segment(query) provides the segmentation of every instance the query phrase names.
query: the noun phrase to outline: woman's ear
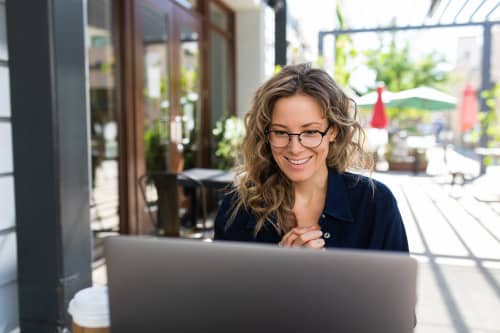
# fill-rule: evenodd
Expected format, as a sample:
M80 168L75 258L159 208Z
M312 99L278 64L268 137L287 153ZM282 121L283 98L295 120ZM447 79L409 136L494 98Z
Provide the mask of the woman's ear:
M329 135L329 142L331 142L335 141L335 139L338 133L338 129L337 126L333 126L330 128Z

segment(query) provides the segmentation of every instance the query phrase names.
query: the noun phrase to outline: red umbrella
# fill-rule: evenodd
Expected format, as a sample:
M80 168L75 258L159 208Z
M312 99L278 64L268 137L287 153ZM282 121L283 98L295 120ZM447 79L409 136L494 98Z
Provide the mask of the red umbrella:
M370 122L370 125L374 128L383 128L387 127L388 123L388 118L386 113L384 104L382 100L382 93L384 88L382 86L378 86L380 87L377 87L377 100L373 107L373 111L372 118Z
M460 128L461 132L467 131L476 125L479 106L478 105L477 94L474 88L468 83L463 91L462 98L459 111L460 111Z

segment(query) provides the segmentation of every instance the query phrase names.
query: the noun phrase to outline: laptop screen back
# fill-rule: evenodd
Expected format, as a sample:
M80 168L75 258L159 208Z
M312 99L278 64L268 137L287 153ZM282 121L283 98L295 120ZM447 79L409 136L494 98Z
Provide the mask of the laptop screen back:
M210 243L189 240L130 237L112 237L105 242L112 332L241 332L386 332L413 332L416 291L417 262L408 255L339 250L318 251L299 249L285 249L267 245L216 242Z

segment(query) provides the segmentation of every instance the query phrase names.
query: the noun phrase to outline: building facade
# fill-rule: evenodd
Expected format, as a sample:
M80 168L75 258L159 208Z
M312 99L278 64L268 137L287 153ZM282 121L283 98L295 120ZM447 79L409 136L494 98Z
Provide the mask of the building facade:
M287 7L285 1L233 0L89 0L85 1L41 0L34 3L27 0L0 0L0 332L9 332L19 327L24 332L54 332L68 325L67 304L76 291L91 284L92 234L112 232L126 234L142 234L150 232L151 226L147 218L138 180L149 170L148 161L152 138L158 138L166 151L165 168L176 172L189 167L208 167L212 166L215 144L211 134L216 122L226 115L241 115L246 111L255 88L272 73L273 65L286 44L286 35L280 34L280 51L275 52L269 35L277 21L268 18Z

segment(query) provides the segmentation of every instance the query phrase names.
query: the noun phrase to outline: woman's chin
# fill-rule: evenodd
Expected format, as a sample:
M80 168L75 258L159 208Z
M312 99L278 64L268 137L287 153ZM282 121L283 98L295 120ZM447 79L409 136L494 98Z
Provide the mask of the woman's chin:
M294 170L296 169L290 170L291 169L284 171L285 174L290 181L296 183L297 183L303 182L312 177L311 171L310 173L309 170Z

